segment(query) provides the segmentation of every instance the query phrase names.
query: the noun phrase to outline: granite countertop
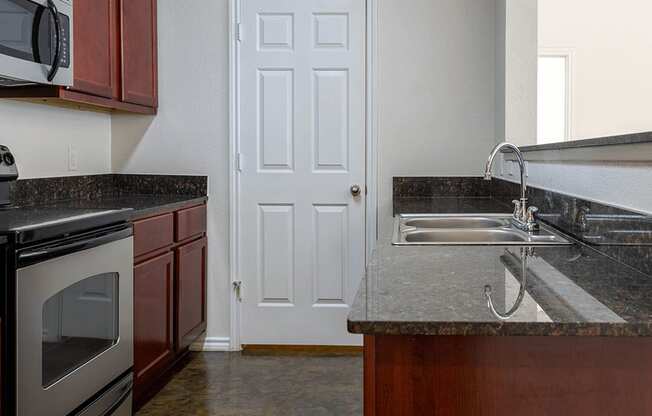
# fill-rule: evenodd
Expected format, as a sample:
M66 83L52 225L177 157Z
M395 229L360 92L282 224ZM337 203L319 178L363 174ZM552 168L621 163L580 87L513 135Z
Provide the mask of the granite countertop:
M518 247L478 246L397 247L387 238L379 242L352 306L348 319L349 332L374 335L564 336L652 336L652 277L616 261L583 244L555 247L541 247L525 250ZM490 202L490 198L422 198L423 212L495 212L499 207ZM487 295L490 291L494 311L489 307ZM469 207L464 211L458 211L457 207ZM412 198L415 207L419 198ZM525 275L522 261L525 256Z
M101 198L95 201L90 201L89 204L96 204L97 207L107 209L131 209L131 219L141 218L158 214L163 212L175 210L203 203L208 200L208 196L176 195L130 195L126 196L109 197Z

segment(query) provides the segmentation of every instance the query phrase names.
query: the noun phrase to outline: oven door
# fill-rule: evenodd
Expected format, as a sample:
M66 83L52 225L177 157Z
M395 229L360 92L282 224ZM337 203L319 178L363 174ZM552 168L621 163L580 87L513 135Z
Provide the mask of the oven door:
M18 269L16 278L17 340L17 415L67 415L127 371L133 366L133 237L128 237L93 247L92 243L76 241L49 249L35 250L25 256L47 256L48 252L60 252L61 256ZM106 241L110 236L105 235L90 241ZM74 246L83 250L71 252Z
M73 82L72 54L73 39L71 35L72 21L72 4L67 0L0 0L0 86L17 86L35 83L71 86Z

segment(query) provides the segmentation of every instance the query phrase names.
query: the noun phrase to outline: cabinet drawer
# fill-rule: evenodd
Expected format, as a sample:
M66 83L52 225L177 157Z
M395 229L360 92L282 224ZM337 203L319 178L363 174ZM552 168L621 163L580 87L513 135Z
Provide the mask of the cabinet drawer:
M206 232L206 205L201 205L190 208L181 210L175 213L176 224L175 229L175 241L179 242Z
M159 249L167 247L173 244L174 224L174 217L172 213L145 219L134 222L134 256L137 257L141 255L146 254Z

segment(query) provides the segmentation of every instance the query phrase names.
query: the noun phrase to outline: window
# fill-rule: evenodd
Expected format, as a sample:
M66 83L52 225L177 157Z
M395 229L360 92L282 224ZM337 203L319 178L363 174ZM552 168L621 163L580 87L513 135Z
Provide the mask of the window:
M42 373L42 386L48 387L116 344L118 340L118 273L107 273L90 277L70 286L52 297L43 305Z
M570 140L570 91L570 55L557 54L559 55L540 55L538 59L537 126L537 144L543 144Z

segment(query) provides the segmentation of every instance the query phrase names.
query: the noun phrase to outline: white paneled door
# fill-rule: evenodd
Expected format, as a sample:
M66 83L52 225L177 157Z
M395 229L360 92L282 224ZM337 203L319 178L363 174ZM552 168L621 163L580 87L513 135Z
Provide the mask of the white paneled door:
M240 174L240 217L242 300L242 344L355 345L360 343L360 338L347 333L346 317L364 270L365 239L365 0L241 0L240 63L240 151L242 155L242 170ZM360 186L360 195L354 195L354 185Z

